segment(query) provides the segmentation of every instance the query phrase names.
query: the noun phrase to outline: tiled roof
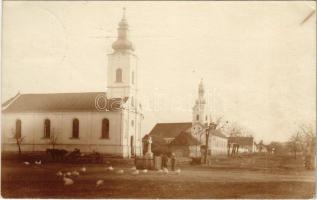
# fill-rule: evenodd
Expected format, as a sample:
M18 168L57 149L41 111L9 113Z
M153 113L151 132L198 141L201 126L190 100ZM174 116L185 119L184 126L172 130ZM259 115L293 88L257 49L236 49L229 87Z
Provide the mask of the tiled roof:
M184 131L182 132L169 144L174 145L198 145L200 144L198 140L189 133Z
M40 94L18 94L18 96L10 99L1 105L4 113L11 112L37 112L76 111L98 111L96 104L96 98L100 109L101 108L107 108L107 110L115 110L120 108L121 102L126 102L128 98L126 97L122 99L121 98L117 98L106 100L107 104L105 107L105 100L102 98L97 98L101 96L105 97L107 93L103 92L89 92L85 93L62 93Z
M227 136L222 133L221 130L216 129L216 130L212 132L212 135L219 136L217 137L227 138Z
M229 137L228 140L229 143L235 143L241 145L253 145L253 137Z
M192 124L191 122L185 122L183 123L160 123L156 124L149 134L150 136L154 136L164 138L174 138L178 136L182 131L186 131L187 129L191 128Z

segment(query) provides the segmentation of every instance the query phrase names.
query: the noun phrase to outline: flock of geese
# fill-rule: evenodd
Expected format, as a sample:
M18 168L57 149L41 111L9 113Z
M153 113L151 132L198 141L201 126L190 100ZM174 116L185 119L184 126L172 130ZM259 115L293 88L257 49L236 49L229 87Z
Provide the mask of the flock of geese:
M68 171L63 173L62 171L58 171L56 174L56 176L61 177L63 181L65 186L73 185L74 183L73 177L77 177L81 174L85 174L87 171L86 167L82 167L79 171L76 170L72 171ZM127 173L129 173L133 175L137 175L141 173L144 174L148 173L148 169L138 170L135 166L129 169ZM126 172L122 169L119 169L115 170L114 167L110 166L108 167L106 167L105 170L110 172L114 172L117 174L123 174ZM168 174L169 172L170 171L166 168L164 168L156 171L159 173ZM100 179L96 181L96 187L99 187L104 184L104 180ZM180 168L176 170L171 173L179 175L181 172ZM40 165L42 164L41 160L39 160L34 162L35 165ZM29 165L32 163L25 161L27 162L24 162L25 165Z

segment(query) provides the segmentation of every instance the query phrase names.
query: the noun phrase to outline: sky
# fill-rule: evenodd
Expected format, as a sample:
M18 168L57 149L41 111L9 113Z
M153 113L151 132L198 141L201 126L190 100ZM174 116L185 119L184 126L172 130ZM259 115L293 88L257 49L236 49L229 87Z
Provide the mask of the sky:
M19 93L93 92L106 90L106 80L107 54L112 52L111 45L116 39L118 23L122 16L122 8L126 6L126 16L130 26L130 40L134 43L139 60L139 93L144 113L143 134L147 134L156 123L169 122L190 122L192 118L192 108L198 93L198 84L203 78L207 100L211 105L212 118L222 117L230 123L236 123L252 132L256 140L273 141L286 141L296 130L297 126L303 123L315 124L316 120L316 13L304 23L301 22L315 9L315 1L300 1L250 2L242 1L235 2L223 1L178 2L168 1L148 2L58 1L3 1L2 60L2 102Z

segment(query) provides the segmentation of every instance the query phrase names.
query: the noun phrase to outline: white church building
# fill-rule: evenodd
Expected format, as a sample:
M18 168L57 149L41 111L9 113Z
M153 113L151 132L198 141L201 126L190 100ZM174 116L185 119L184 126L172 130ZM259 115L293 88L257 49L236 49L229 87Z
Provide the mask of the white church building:
M117 40L112 44L113 53L108 54L107 77L107 90L99 92L76 93L24 94L19 94L2 104L2 151L17 151L18 149L14 135L23 138L21 148L23 152L44 151L48 148L52 148L52 142L56 141L55 148L64 149L71 151L76 148L83 152L89 152L96 151L102 153L124 157L130 157L134 155L141 155L142 151L142 141L141 124L143 117L141 109L141 105L138 98L138 59L134 52L133 44L128 39L129 26L124 14L119 24Z

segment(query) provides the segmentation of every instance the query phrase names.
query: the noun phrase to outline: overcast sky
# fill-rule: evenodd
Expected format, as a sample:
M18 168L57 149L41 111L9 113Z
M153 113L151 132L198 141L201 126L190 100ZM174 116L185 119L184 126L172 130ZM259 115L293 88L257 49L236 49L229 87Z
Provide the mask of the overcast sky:
M315 123L316 103L316 14L302 24L301 23L315 8L315 2L209 2L124 2L50 1L46 2L34 1L3 1L3 35L2 100L6 100L18 92L25 93L82 92L95 91L106 91L106 75L107 53L112 52L111 45L115 39L117 26L122 14L122 6L126 7L127 11L126 15L131 29L130 37L136 47L136 52L140 59L139 68L140 93L145 115L143 133L147 133L157 122L186 122L192 119L191 109L197 96L198 82L203 78L207 92L207 98L211 102L213 116L222 116L230 122L236 122L252 131L257 140L262 139L266 142L273 140L285 141L300 123Z

